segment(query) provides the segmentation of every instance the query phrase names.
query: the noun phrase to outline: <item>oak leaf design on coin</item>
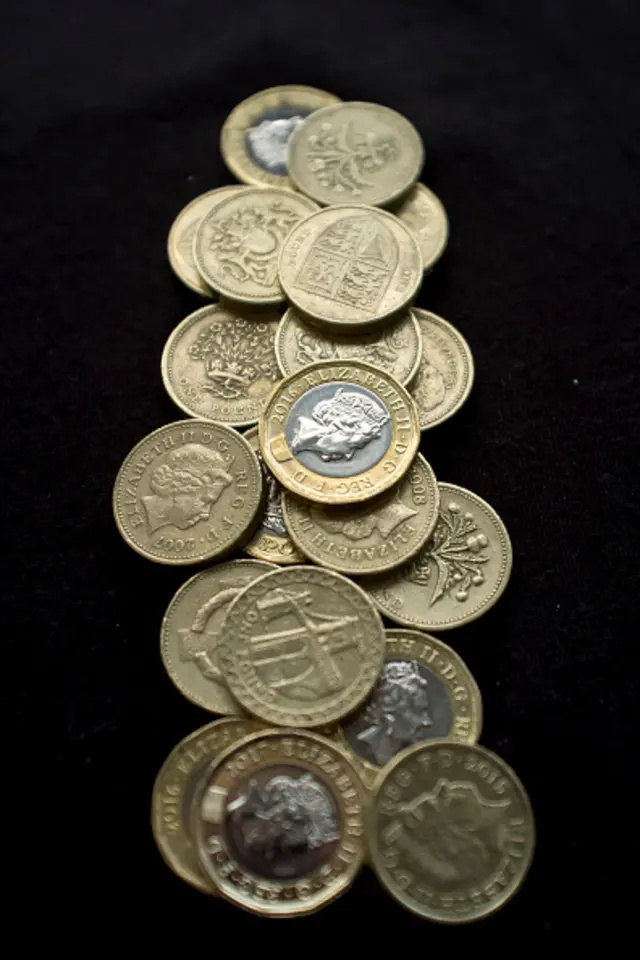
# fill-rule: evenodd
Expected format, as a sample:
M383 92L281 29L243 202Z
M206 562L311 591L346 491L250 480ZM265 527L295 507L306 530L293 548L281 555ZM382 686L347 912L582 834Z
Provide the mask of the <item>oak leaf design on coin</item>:
M273 362L273 346L268 327L239 318L227 319L218 319L201 332L188 350L189 356L193 359L202 361L209 383L202 388L225 400L237 399L245 395L247 391L259 381L277 382L278 377Z

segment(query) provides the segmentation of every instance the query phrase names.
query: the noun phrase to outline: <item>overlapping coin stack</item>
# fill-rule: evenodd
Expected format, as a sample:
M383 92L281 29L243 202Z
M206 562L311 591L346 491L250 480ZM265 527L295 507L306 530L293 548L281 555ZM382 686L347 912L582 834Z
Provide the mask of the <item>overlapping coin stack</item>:
M171 751L155 783L152 805L153 832L167 864L189 884L265 916L295 916L326 905L352 883L365 858L392 896L415 914L447 923L474 920L498 909L522 884L534 850L534 823L527 794L508 764L477 743L482 724L482 700L473 676L453 649L431 634L461 626L490 609L507 586L512 558L508 533L496 512L476 493L439 480L418 449L421 433L451 417L470 394L474 374L471 353L463 336L447 321L412 305L424 276L446 248L448 225L443 205L418 179L423 165L423 143L413 124L388 107L339 99L308 87L280 87L258 93L235 108L222 128L221 149L229 167L247 186L224 186L197 197L178 216L169 234L169 260L180 279L213 302L188 315L171 334L161 357L164 385L186 418L161 427L134 447L120 470L113 493L116 522L127 543L157 563L207 565L184 584L170 602L160 630L163 662L178 691L218 719L192 733Z

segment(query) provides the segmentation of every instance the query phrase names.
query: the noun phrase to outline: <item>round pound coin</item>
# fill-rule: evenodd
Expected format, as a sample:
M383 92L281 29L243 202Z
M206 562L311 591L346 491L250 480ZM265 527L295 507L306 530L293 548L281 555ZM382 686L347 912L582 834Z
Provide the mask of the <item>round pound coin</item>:
M396 216L408 226L417 239L421 251L424 270L429 271L439 259L446 248L449 232L448 219L443 205L436 195L423 184L418 183L407 193L393 210Z
M422 356L416 377L411 384L410 391L416 403L421 429L424 430L442 423L459 410L469 396L474 381L474 364L469 345L461 334L448 322L436 315L420 308L414 308L413 312L418 322L422 338Z
M407 390L387 374L359 361L340 362L321 361L293 374L279 383L271 394L259 424L261 446L266 465L284 488L303 498L326 504L345 504L369 499L395 486L409 469L417 451L420 435L415 406Z
M114 515L119 532L131 547L148 559L167 564L180 565L195 563L216 558L242 544L251 534L262 504L262 472L256 456L246 440L230 428L204 421L186 420L168 424L151 433L137 444L126 458L116 478L113 495Z
M367 829L370 857L375 871L387 891L407 909L424 918L445 923L462 923L480 919L498 910L517 892L524 880L532 859L535 842L535 827L531 803L520 780L506 762L482 746L439 741L407 748L379 773L368 815Z
M418 131L405 117L388 107L365 102L346 102L323 108L306 119L295 132L290 141L288 165L291 178L298 189L321 204L356 203L375 205L388 205L401 196L416 182L424 163L424 148Z
M365 854L364 819L365 790L345 749L320 736L298 731L269 730L249 736L228 749L201 780L192 808L193 833L203 869L222 896L249 911L269 916L296 916L313 912L336 898L348 888L359 869Z
M381 618L367 594L357 585L334 572L308 566L292 566L267 574L248 586L233 602L224 621L218 643L219 663L230 691L247 711L270 723L285 726L313 727L332 723L356 708L373 688L385 655L385 638Z

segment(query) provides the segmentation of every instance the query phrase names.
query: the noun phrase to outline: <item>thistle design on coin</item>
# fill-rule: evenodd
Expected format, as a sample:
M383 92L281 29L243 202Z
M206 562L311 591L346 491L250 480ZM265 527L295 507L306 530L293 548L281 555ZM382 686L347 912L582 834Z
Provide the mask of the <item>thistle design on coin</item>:
M264 463L260 448L257 428L253 428L244 435L259 459L263 472L263 476L266 489L266 501L260 525L254 536L244 548L245 552L254 557L272 563L282 564L303 563L306 559L298 550L288 534L283 517L281 488Z

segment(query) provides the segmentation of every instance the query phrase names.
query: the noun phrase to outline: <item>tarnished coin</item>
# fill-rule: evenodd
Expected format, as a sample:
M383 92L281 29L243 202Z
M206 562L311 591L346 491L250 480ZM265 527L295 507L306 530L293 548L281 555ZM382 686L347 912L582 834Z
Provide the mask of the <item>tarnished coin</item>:
M535 826L530 801L520 780L506 762L482 746L436 741L404 750L378 775L370 808L367 829L370 855L375 871L386 889L406 908L420 916L445 923L462 923L482 918L501 908L519 889L531 863L535 842Z
M438 517L440 493L434 472L422 455L418 454L404 477L394 489L373 500L369 500L362 506L326 506L299 499L289 494L283 495L283 510L286 527L293 541L310 560L345 574L354 576L385 572L405 563L419 551L432 534Z
M272 564L255 560L233 560L228 562L214 565L188 580L173 597L163 618L160 639L162 661L172 681L184 696L204 709L221 714L237 714L243 711L230 694L219 666L217 648L221 625L232 601L253 581L277 568Z
M376 104L359 102L346 102L323 108L306 119L293 134L289 144L289 175L298 189L321 204L355 203L388 205L401 196L416 182L424 163L424 148L418 131L405 117L390 108Z
M293 310L289 308L283 316L276 333L276 357L279 368L284 376L294 373L313 363L323 360L361 360L391 375L401 384L406 385L416 376L422 354L422 338L417 321L410 310L381 328L371 331L361 330L358 336L342 336L333 330L329 332L309 324Z
M173 401L188 415L236 426L246 426L256 422L274 385L280 378L275 352L275 336L281 316L274 310L256 316L247 315L247 311L225 303L206 306L187 316L169 336L163 352L161 366L163 382Z
M381 619L369 597L360 587L335 572L308 566L292 566L267 574L247 587L233 602L224 621L218 643L219 663L231 693L251 713L271 723L288 726L312 727L331 723L355 709L373 688L385 654L385 638Z
M438 197L422 183L417 183L393 209L394 214L407 225L416 237L421 251L424 270L429 271L441 256L447 245L449 230L448 220L445 209Z
M296 85L284 85L263 90L249 97L237 105L228 116L222 128L220 144L222 156L227 166L239 180L249 184L290 187L287 171L287 156L289 139L294 131L311 112L328 105L340 102L338 98L327 92L311 87Z
M474 493L453 484L440 483L440 515L432 538L409 564L386 577L367 580L363 584L382 612L392 620L404 625L429 630L447 630L474 620L494 605L506 588L512 568L512 551L510 539L503 523L492 507Z
M204 421L186 420L168 424L151 433L137 444L126 458L116 478L113 494L114 516L120 533L130 546L148 559L167 564L184 565L218 557L241 545L252 533L262 502L262 473L257 457L245 439L228 427Z
M282 246L278 269L280 282L290 303L304 314L332 329L358 331L378 324L408 308L418 292L423 276L422 257L416 240L408 227L391 214L373 207L355 206L336 206L318 212L308 217L291 230Z
M321 361L293 374L277 385L270 397L259 425L261 447L266 464L278 481L291 492L303 498L326 504L340 504L357 502L371 498L393 487L409 469L418 447L419 431L415 406L408 392L389 375L355 359L348 362Z
M285 299L278 278L278 258L283 241L298 222L319 208L307 198L286 189L251 187L244 187L217 203L201 220L196 230L193 243L194 262L203 280L221 295L243 303L258 305L277 304Z
M451 324L434 314L419 308L412 308L419 325L422 338L422 356L416 377L411 384L410 391L416 403L422 430L438 425L456 413L465 402L472 388L474 377L474 364L469 346L464 338Z
M271 730L252 735L228 749L201 780L192 805L192 825L201 865L220 894L249 911L270 916L295 916L315 911L346 891L361 865L365 852L364 823L365 790L345 749L320 736L300 731Z

